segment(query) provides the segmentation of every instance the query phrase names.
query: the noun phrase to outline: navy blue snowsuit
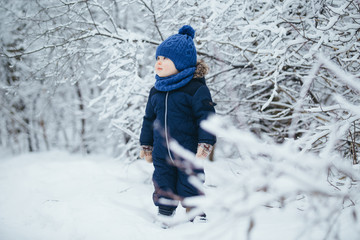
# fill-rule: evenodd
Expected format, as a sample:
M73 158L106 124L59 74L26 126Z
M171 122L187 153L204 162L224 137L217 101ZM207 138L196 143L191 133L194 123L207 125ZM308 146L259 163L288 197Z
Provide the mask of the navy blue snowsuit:
M198 143L206 143L214 145L217 138L200 127L200 122L205 119L211 114L215 113L214 104L204 78L193 78L188 84L178 89L168 92L159 91L154 88L151 89L147 104L140 137L140 145L153 145L153 151L152 153L154 168L153 180L155 188L153 199L156 206L162 206L165 205L159 202L160 198L172 199L176 196L182 198L200 195L198 190L189 183L187 174L181 169L174 166L169 158L169 149L167 145L166 137L174 139L181 145L195 154L197 150ZM176 161L174 154L170 153L173 159ZM199 173L203 173L203 170L198 170Z

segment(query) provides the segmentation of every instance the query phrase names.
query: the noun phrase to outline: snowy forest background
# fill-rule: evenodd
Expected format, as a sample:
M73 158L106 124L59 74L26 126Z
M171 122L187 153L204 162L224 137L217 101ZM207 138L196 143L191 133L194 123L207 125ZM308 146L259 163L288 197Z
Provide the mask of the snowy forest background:
M216 104L217 116L202 126L217 135L219 140L215 150L214 161L226 161L233 169L232 175L224 174L216 168L223 185L216 193L200 203L219 212L218 218L245 218L248 222L248 234L253 230L258 209L263 207L299 209L305 213L303 227L299 233L305 239L315 234L323 239L341 239L345 225L349 236L360 236L360 178L359 161L360 133L360 2L356 0L223 0L175 0L38 0L34 1L0 0L0 148L13 154L61 149L74 153L92 154L105 153L124 161L132 162L138 160L138 139L148 93L154 82L155 48L167 37L177 32L182 25L189 24L196 30L195 42L199 58L204 60L211 68L206 80ZM232 226L221 226L226 231L237 231Z

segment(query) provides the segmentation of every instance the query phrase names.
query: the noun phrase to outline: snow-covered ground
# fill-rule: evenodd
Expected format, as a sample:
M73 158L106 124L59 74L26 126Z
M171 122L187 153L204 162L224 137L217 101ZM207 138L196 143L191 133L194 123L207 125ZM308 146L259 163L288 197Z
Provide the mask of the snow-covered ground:
M156 211L151 199L153 188L151 181L152 165L142 161L128 163L104 156L82 156L59 151L27 154L13 157L8 156L0 160L0 240L73 240L82 239L86 240L153 239L159 240L164 239L199 239L207 230L206 239L212 236L216 239L246 239L248 223L240 218L238 223L218 223L212 220L212 209L206 209L209 221L205 223L186 223L175 226L169 229L162 229L153 222ZM259 212L263 220L257 224L251 239L294 239L299 222L301 212L284 212L278 209L264 208L264 212ZM221 224L233 224L240 230L229 233L221 231ZM216 184L216 178L210 171L207 175L208 185ZM175 218L181 219L185 218L184 208L179 207ZM225 171L231 171L227 164L220 161L216 163ZM209 187L206 191L216 191L216 189ZM210 228L213 234L209 234Z

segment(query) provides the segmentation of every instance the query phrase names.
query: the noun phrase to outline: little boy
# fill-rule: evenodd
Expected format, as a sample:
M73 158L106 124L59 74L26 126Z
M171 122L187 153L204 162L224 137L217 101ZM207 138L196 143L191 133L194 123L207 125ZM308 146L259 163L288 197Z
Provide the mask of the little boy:
M214 105L209 90L205 83L204 77L208 69L205 63L197 61L197 54L193 40L195 31L191 26L185 25L180 29L178 34L172 35L159 45L156 51L156 62L155 66L156 78L155 86L150 91L143 121L140 138L141 150L140 157L149 162L153 162L154 167L153 180L155 190L153 194L153 200L158 209L159 215L172 216L177 208L178 202L186 198L203 194L188 182L188 174L181 167L182 158L174 156L169 146L169 139L175 139L180 145L196 154L196 156L205 158L209 155L216 140L215 136L207 132L200 127L200 122L207 119L209 115L215 113ZM203 174L203 168L195 172ZM191 206L184 206L189 210ZM166 199L171 201L162 201Z

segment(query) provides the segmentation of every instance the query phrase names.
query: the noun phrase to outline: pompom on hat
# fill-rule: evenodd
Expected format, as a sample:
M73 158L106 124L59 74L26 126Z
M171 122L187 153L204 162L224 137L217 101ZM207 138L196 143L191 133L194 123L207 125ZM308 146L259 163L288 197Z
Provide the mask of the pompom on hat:
M163 56L172 60L177 70L180 72L187 68L196 66L197 58L197 54L193 39L195 35L195 31L192 27L188 25L184 25L181 29L180 27L178 34L173 35L168 38L164 41L157 47L156 54L156 60L158 56Z

